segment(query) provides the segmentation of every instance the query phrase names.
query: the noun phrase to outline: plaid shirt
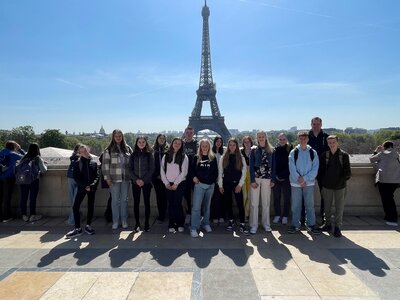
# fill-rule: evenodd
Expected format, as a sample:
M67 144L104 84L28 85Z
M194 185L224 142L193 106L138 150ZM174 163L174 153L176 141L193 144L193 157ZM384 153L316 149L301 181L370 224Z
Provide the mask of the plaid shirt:
M105 150L103 156L103 162L101 166L103 176L105 180L111 180L117 182L130 181L129 163L129 159L132 152L132 149L127 145L129 152L121 154L116 152L111 152L111 155L108 149Z

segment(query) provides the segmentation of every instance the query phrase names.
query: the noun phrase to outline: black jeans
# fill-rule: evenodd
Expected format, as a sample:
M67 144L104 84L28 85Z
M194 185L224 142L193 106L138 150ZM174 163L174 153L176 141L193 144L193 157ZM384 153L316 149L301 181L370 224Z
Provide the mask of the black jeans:
M232 191L234 194L237 206L239 211L239 215L240 223L244 223L245 221L245 214L244 210L243 195L241 190L239 193L235 193L234 190L238 183L236 182L223 182L224 193L223 195L225 207L225 209L227 216L228 220L232 220L233 219L232 198Z
M184 226L184 221L185 217L183 212L182 201L184 191L185 187L185 181L182 181L178 186L176 190L170 190L166 189L166 195L169 207L169 228L182 227Z
M211 200L210 213L211 219L214 219L225 218L225 214L223 198L222 194L220 193L218 184L216 183L214 188L214 192Z
M273 188L274 202L274 206L275 216L277 216L288 217L291 205L290 201L291 199L291 188L290 184L289 179L285 179L285 180L276 182ZM283 193L284 202L283 203L283 214L281 211L281 194Z
M379 191L381 198L382 203L385 214L385 220L389 222L397 222L398 219L397 210L394 198L394 193L397 188L398 184L394 183L380 183L379 181L378 185Z
M88 196L87 220L86 221L87 225L90 225L92 221L94 212L95 192L96 191L89 191L91 192L85 191L79 191L78 189L78 192L75 198L73 209L75 224L75 228L79 228L81 227L80 220L80 207L86 195Z
M158 220L163 221L164 221L166 213L167 205L166 193L166 189L164 184L160 178L155 178L157 179L153 179L153 184L156 195L157 206L158 212Z
M149 223L150 209L150 195L152 186L151 183L146 183L143 187L139 187L137 184L133 183L132 186L133 195L134 203L134 212L136 223L136 225L140 225L140 219L139 208L141 192L143 189L143 194L145 209L145 223L148 227Z
M11 204L12 196L14 189L15 181L15 177L11 177L9 178L5 178L0 180L0 221L11 218L12 217L11 210ZM4 205L4 209L3 211L3 207Z
M27 215L27 207L28 195L30 202L29 207L30 211L30 215L35 215L36 213L36 203L37 197L39 190L39 179L35 179L31 184L21 184L20 187L20 202L21 214L23 215Z

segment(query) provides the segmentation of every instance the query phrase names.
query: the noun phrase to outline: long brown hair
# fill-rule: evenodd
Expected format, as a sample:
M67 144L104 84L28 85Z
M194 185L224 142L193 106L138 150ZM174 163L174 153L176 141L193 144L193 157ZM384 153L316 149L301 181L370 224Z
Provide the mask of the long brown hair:
M130 147L126 144L125 139L123 133L120 129L114 129L112 133L112 138L110 143L106 149L107 150L111 153L112 152L119 152L118 149L117 145L114 139L114 136L118 133L122 134L122 138L120 146L121 151L125 154L131 153L131 151Z
M229 143L233 142L234 143L236 144L236 147L234 155L235 155L235 159L236 161L235 166L237 170L241 170L243 166L242 157L242 155L241 155L238 142L236 138L233 137L228 140L228 142L227 149L224 154L222 158L223 162L223 168L225 169L229 164L229 157L231 153L230 152L229 147Z

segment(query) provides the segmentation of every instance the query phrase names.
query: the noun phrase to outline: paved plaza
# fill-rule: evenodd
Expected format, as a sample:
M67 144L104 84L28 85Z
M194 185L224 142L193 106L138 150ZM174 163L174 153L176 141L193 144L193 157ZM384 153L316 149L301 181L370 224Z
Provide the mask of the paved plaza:
M400 294L400 235L398 230L385 226L380 218L346 216L342 238L336 238L325 233L319 236L311 236L305 231L291 235L286 232L287 226L275 225L272 233L259 232L251 237L227 232L224 227L215 227L212 233L202 235L196 239L190 237L188 228L184 233L168 234L166 225L154 224L149 232L134 233L130 230L114 230L101 218L97 218L92 225L96 230L96 235L90 236L85 234L72 240L65 239L64 234L71 229L61 218L46 218L34 223L27 223L17 220L0 224L0 299L98 299L242 299L398 299Z

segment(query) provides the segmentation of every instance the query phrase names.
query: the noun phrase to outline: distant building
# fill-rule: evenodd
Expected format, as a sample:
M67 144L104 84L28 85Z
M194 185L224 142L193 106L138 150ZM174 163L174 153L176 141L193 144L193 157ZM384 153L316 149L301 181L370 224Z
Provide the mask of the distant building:
M99 131L99 135L100 134L104 136L106 136L105 130L104 129L102 124L101 127Z

